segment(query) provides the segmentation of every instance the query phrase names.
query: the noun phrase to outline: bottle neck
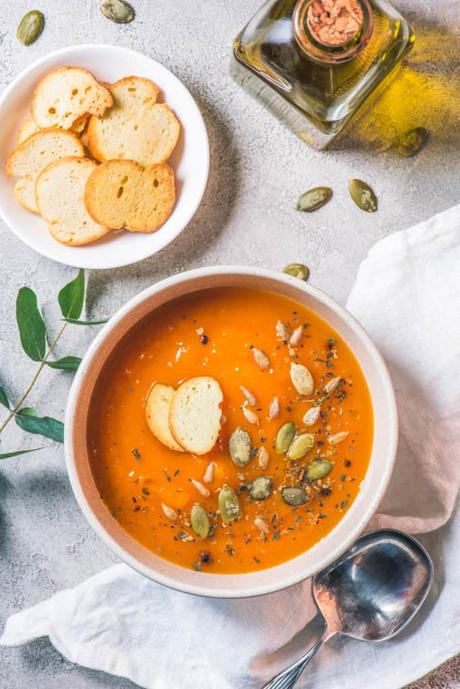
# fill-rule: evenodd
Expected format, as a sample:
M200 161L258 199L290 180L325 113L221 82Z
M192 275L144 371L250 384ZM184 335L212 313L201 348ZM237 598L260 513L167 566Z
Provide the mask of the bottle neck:
M357 55L369 41L373 27L373 16L371 7L368 0L297 0L292 17L295 38L300 49L311 59L319 63L330 64L343 62L351 59Z

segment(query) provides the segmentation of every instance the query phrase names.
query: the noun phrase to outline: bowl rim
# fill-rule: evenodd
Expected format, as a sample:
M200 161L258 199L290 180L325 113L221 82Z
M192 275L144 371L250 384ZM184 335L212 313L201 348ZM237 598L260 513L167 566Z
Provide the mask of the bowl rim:
M321 290L293 277L275 270L249 266L220 265L201 267L178 273L144 289L125 303L101 329L89 347L77 372L71 387L66 407L64 441L66 467L73 492L86 519L102 540L121 560L146 577L170 588L186 593L215 598L242 598L259 596L282 590L309 578L335 561L362 533L381 502L391 477L395 463L398 440L398 420L396 400L389 372L382 356L365 330L350 312ZM156 571L141 562L123 548L98 520L85 494L78 476L76 458L74 454L74 424L77 417L78 399L85 382L87 369L101 346L124 319L147 299L171 287L199 279L225 275L258 277L277 281L285 285L300 289L335 312L363 342L381 381L390 422L388 432L389 436L386 460L384 464L383 474L375 491L360 515L350 527L348 534L339 545L309 571L302 570L275 583L247 586L242 591L238 585L238 579L247 573L218 575L204 573L201 584L179 582L172 577ZM207 589L206 578L210 576L227 577L235 580L235 586ZM325 538L340 526L341 519ZM266 572L276 567L267 567L259 572ZM291 562L305 553L301 554L285 562ZM179 570L185 569L173 563Z
M160 71L167 72L169 76L190 100L196 110L195 115L197 129L203 139L202 157L200 157L201 180L194 199L184 216L184 218L170 234L161 235L161 228L153 234L160 238L156 247L152 250L150 244L146 243L144 251L140 251L135 258L122 259L110 258L111 252L105 251L104 265L96 267L85 262L85 255L78 251L79 247L75 247L75 260L69 260L54 254L46 249L42 250L17 230L17 224L0 202L0 216L10 231L21 241L34 251L60 264L93 269L104 270L129 266L156 255L176 239L187 227L193 218L201 203L208 183L210 164L210 146L206 125L200 109L195 99L185 84L166 66L146 54L128 47L104 43L84 43L71 45L48 53L33 61L16 75L0 95L0 111L4 108L8 108L9 99L27 77L38 68L46 68L47 64L56 59L64 58L73 52L98 51L109 53L116 52L121 56L128 55L148 60L154 68ZM181 122L182 130L186 127Z

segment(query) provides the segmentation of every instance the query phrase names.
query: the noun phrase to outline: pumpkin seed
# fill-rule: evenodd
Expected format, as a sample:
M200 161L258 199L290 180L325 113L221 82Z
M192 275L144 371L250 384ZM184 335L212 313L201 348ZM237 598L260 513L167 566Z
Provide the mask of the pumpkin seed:
M190 479L192 484L200 494L204 497L208 497L210 496L210 492L208 488L206 487L200 482L194 479Z
M210 528L210 524L208 515L206 511L199 503L195 503L192 508L190 515L191 526L196 535L204 539L209 535Z
M319 419L320 415L320 406L316 406L318 407L313 407L306 412L303 418L303 423L308 426L312 426L316 424Z
M17 38L23 45L28 46L35 42L43 31L45 22L44 16L40 11L32 10L25 14L18 25L17 32Z
M219 494L218 500L218 504L221 517L224 524L228 524L240 518L240 505L236 493L228 485L224 485Z
M415 155L424 147L428 140L429 134L427 130L422 127L417 127L407 132L401 136L397 142L396 147L399 154L404 157L410 157Z
M333 444L334 445L338 444L342 442L348 437L349 433L349 431L342 431L344 432L340 432L333 434L334 435L328 437L328 440L329 444Z
M212 483L214 479L215 465L213 461L211 461L208 465L204 473L203 477L203 481L206 483Z
M237 427L230 436L229 441L229 450L230 456L234 464L239 467L245 467L249 462L252 455L252 441L247 431L241 427Z
M250 405L255 406L257 402L256 398L253 393L244 386L240 385L240 390L245 398L248 402Z
M328 187L315 187L303 193L299 198L297 202L296 209L300 211L309 212L315 211L325 205L332 197L332 190Z
M280 405L278 397L274 396L276 397L273 397L270 403L268 410L268 420L272 420L279 417L280 413Z
M349 183L349 192L356 205L362 210L368 212L377 212L377 199L373 191L369 185L361 180L357 179L352 179Z
M257 414L246 406L242 404L241 410L245 418L249 423L253 424L257 424L259 423L259 419Z
M286 324L279 320L278 320L275 327L276 337L286 343L289 339L289 335L290 336L289 330Z
M269 526L266 521L262 518L258 516L254 519L254 525L255 525L257 529L264 533L268 533L270 529L269 530Z
M270 456L268 452L265 447L261 446L258 451L257 454L258 460L258 464L261 469L266 469L267 467L269 462Z
M315 438L314 434L309 433L305 433L298 436L294 439L289 447L287 454L287 458L294 461L299 460L306 456L313 446L314 446Z
M290 368L290 377L295 389L300 395L309 396L313 393L314 387L314 383L313 378L309 370L303 365L292 362Z
M177 518L177 512L172 508L162 502L161 505L163 512L167 518L171 520L171 521L175 521Z
M278 454L283 454L288 451L290 445L295 435L296 431L295 425L291 422L287 422L280 427L276 435L274 446L275 450Z
M249 493L250 497L254 500L259 501L263 500L269 497L272 491L273 486L273 482L271 477L265 476L259 476L253 480L251 484L249 489Z
M293 346L297 346L299 344L302 337L303 331L304 329L302 325L296 328L293 332L289 339L289 345Z
M326 460L315 460L308 466L307 473L307 479L311 481L318 480L323 478L329 474L333 467L332 463Z
M105 0L100 6L100 10L106 18L115 23L124 24L131 22L135 17L135 12L132 6L124 0Z
M281 494L282 499L290 506L299 506L305 504L308 500L307 494L304 488L298 487L287 487L282 489Z
M300 263L292 263L283 268L283 272L287 274L307 282L310 272L309 268L305 265Z
M267 355L261 350L255 347L251 348L253 358L258 367L262 370L264 370L269 367L270 361Z

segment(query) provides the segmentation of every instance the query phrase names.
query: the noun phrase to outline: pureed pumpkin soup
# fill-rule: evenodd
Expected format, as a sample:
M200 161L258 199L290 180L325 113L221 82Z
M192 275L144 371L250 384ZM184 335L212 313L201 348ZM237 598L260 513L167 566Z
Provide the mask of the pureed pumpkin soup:
M350 349L328 323L301 304L270 292L234 287L199 291L167 303L142 320L115 348L99 376L89 410L88 446L94 478L103 501L122 527L149 550L179 565L212 573L242 573L274 566L301 554L330 532L354 502L367 469L372 447L373 417L369 391L361 369Z

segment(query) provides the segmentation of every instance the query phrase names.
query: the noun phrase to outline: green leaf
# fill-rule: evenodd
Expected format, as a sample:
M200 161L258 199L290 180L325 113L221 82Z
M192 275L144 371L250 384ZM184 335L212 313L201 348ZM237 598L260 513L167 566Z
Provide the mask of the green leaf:
M39 434L56 441L62 443L64 439L64 425L62 422L51 417L37 417L32 409L28 408L24 408L17 412L15 419L18 426L24 431L35 434Z
M88 326L101 325L107 323L109 319L106 319L90 321L80 320L72 318L64 318L63 320L71 324L83 326Z
M84 270L80 269L76 278L62 288L58 295L58 300L64 319L78 319L82 312L85 299L85 279Z
M72 356L67 356L58 360L46 362L48 366L54 369L73 371L77 370L82 360L80 357Z
M8 397L5 391L1 386L0 388L0 404L1 404L8 409L10 409L10 405L9 402Z
M44 449L45 448L33 448L35 449L21 450L3 453L0 453L0 460L5 459L6 459L17 456L34 452Z
M37 298L33 290L27 287L22 287L18 293L16 304L16 315L20 336L21 343L24 351L33 361L42 361L45 355L46 345L46 330L43 318L38 308Z

